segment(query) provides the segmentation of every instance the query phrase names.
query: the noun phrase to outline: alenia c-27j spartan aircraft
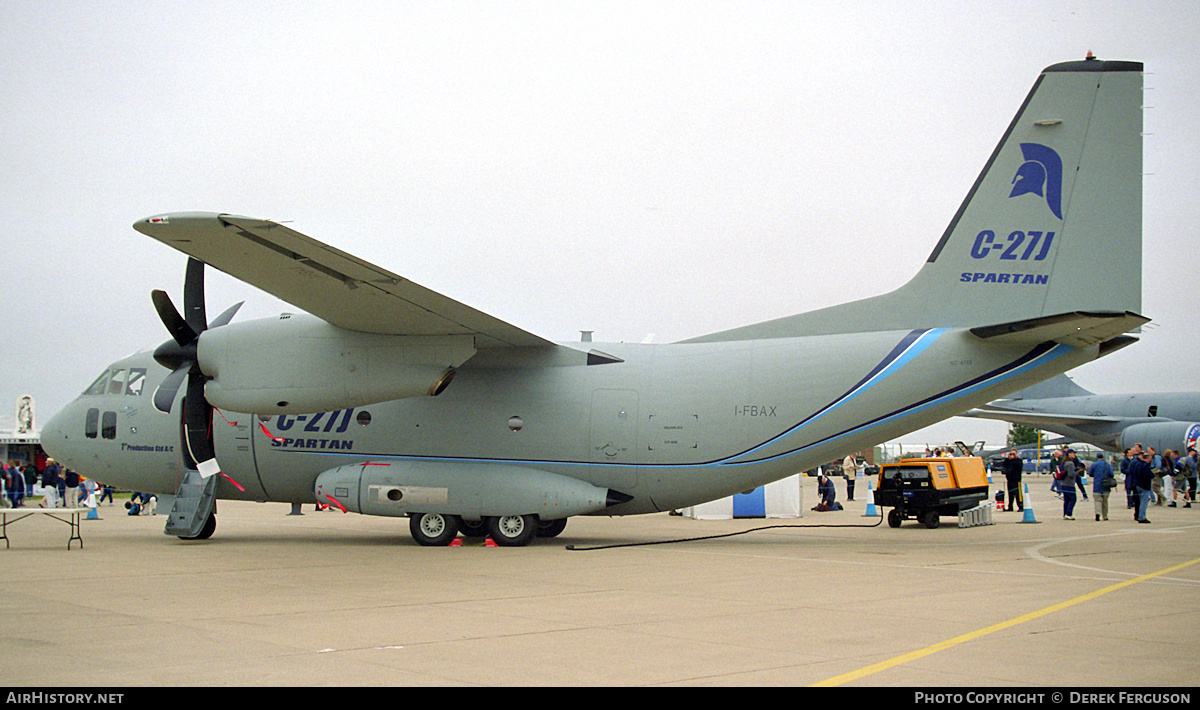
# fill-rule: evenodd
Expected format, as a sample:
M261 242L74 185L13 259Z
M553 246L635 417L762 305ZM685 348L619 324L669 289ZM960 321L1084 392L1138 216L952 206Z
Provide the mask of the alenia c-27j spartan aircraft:
M189 255L182 316L164 292L154 291L152 300L172 339L110 365L81 396L46 423L41 441L51 455L84 475L132 490L159 493L159 506L172 505L165 532L185 539L208 538L215 528L216 498L330 504L362 514L407 517L417 543L444 546L460 532L515 547L562 531L569 516L653 513L696 504L755 487L945 419L1078 366L1135 341L1126 334L1144 323L1141 306L1141 63L1089 59L1056 64L1042 72L929 258L912 280L888 294L668 344L552 343L271 221L214 213L173 213L138 221L133 228ZM203 264L252 284L307 312L233 323L236 305L209 322L204 307Z

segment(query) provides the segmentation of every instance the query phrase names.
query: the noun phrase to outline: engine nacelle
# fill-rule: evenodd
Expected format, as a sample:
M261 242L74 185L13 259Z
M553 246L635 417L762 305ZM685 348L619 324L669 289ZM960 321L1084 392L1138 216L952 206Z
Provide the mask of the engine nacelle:
M595 512L617 503L629 500L628 496L597 487L586 482L535 469L503 464L429 461L385 461L346 465L323 472L315 479L314 492L319 502L326 503L332 498L350 511L371 515L404 516L414 513L436 513L455 514L473 521L490 516L538 514L544 521Z
M1129 426L1123 430L1118 440L1119 447L1124 450L1139 442L1148 447L1153 446L1159 455L1168 449L1183 453L1190 447L1195 447L1200 436L1200 423L1171 421L1141 423Z
M439 394L450 382L457 366L475 354L473 336L395 336L348 331L306 314L284 315L277 318L234 323L203 332L196 352L201 371L212 379L205 384L205 396L213 406L231 411L261 414L293 414L347 409L390 400Z

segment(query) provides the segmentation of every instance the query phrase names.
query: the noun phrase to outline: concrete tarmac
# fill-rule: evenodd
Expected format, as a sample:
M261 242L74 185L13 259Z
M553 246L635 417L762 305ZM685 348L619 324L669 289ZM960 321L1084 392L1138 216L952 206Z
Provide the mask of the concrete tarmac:
M1112 498L1110 521L1094 522L1092 502L1079 500L1074 521L1063 520L1061 505L1048 491L1049 476L1030 476L1035 525L1019 513L995 512L995 525L961 528L948 516L936 530L910 521L896 529L865 515L866 485L841 513L806 512L801 519L700 521L664 514L623 518L573 518L561 536L522 548L422 548L408 537L407 521L328 512L289 516L287 505L220 502L214 538L190 542L163 535L164 516L129 517L122 507L101 507L99 520L83 521L83 546L67 550L68 527L40 515L9 526L10 549L0 549L0 618L24 620L0 629L0 676L5 686L674 686L752 686L1061 687L1186 688L1196 685L1194 663L1200 625L1200 508L1150 508L1151 525L1135 524L1120 490ZM748 534L665 544L643 544L751 530ZM814 480L804 479L806 508L816 500ZM615 544L629 547L567 550Z

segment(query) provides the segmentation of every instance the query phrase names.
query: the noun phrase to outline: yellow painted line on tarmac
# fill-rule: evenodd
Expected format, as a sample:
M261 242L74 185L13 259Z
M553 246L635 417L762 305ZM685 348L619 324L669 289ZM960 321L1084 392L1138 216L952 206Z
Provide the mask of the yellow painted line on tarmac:
M936 644L812 684L812 687L831 687L840 685L919 659L964 643L1050 614L1147 580L1177 571L1200 562L1200 557L1174 566L1115 584L1087 594L981 629L958 636Z

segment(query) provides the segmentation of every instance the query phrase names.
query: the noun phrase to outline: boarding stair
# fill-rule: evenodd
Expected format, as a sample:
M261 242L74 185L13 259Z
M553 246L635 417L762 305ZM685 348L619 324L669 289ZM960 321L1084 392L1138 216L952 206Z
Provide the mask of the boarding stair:
M216 496L217 476L204 477L196 470L188 469L183 478L167 518L164 533L186 539L199 538L215 508Z

